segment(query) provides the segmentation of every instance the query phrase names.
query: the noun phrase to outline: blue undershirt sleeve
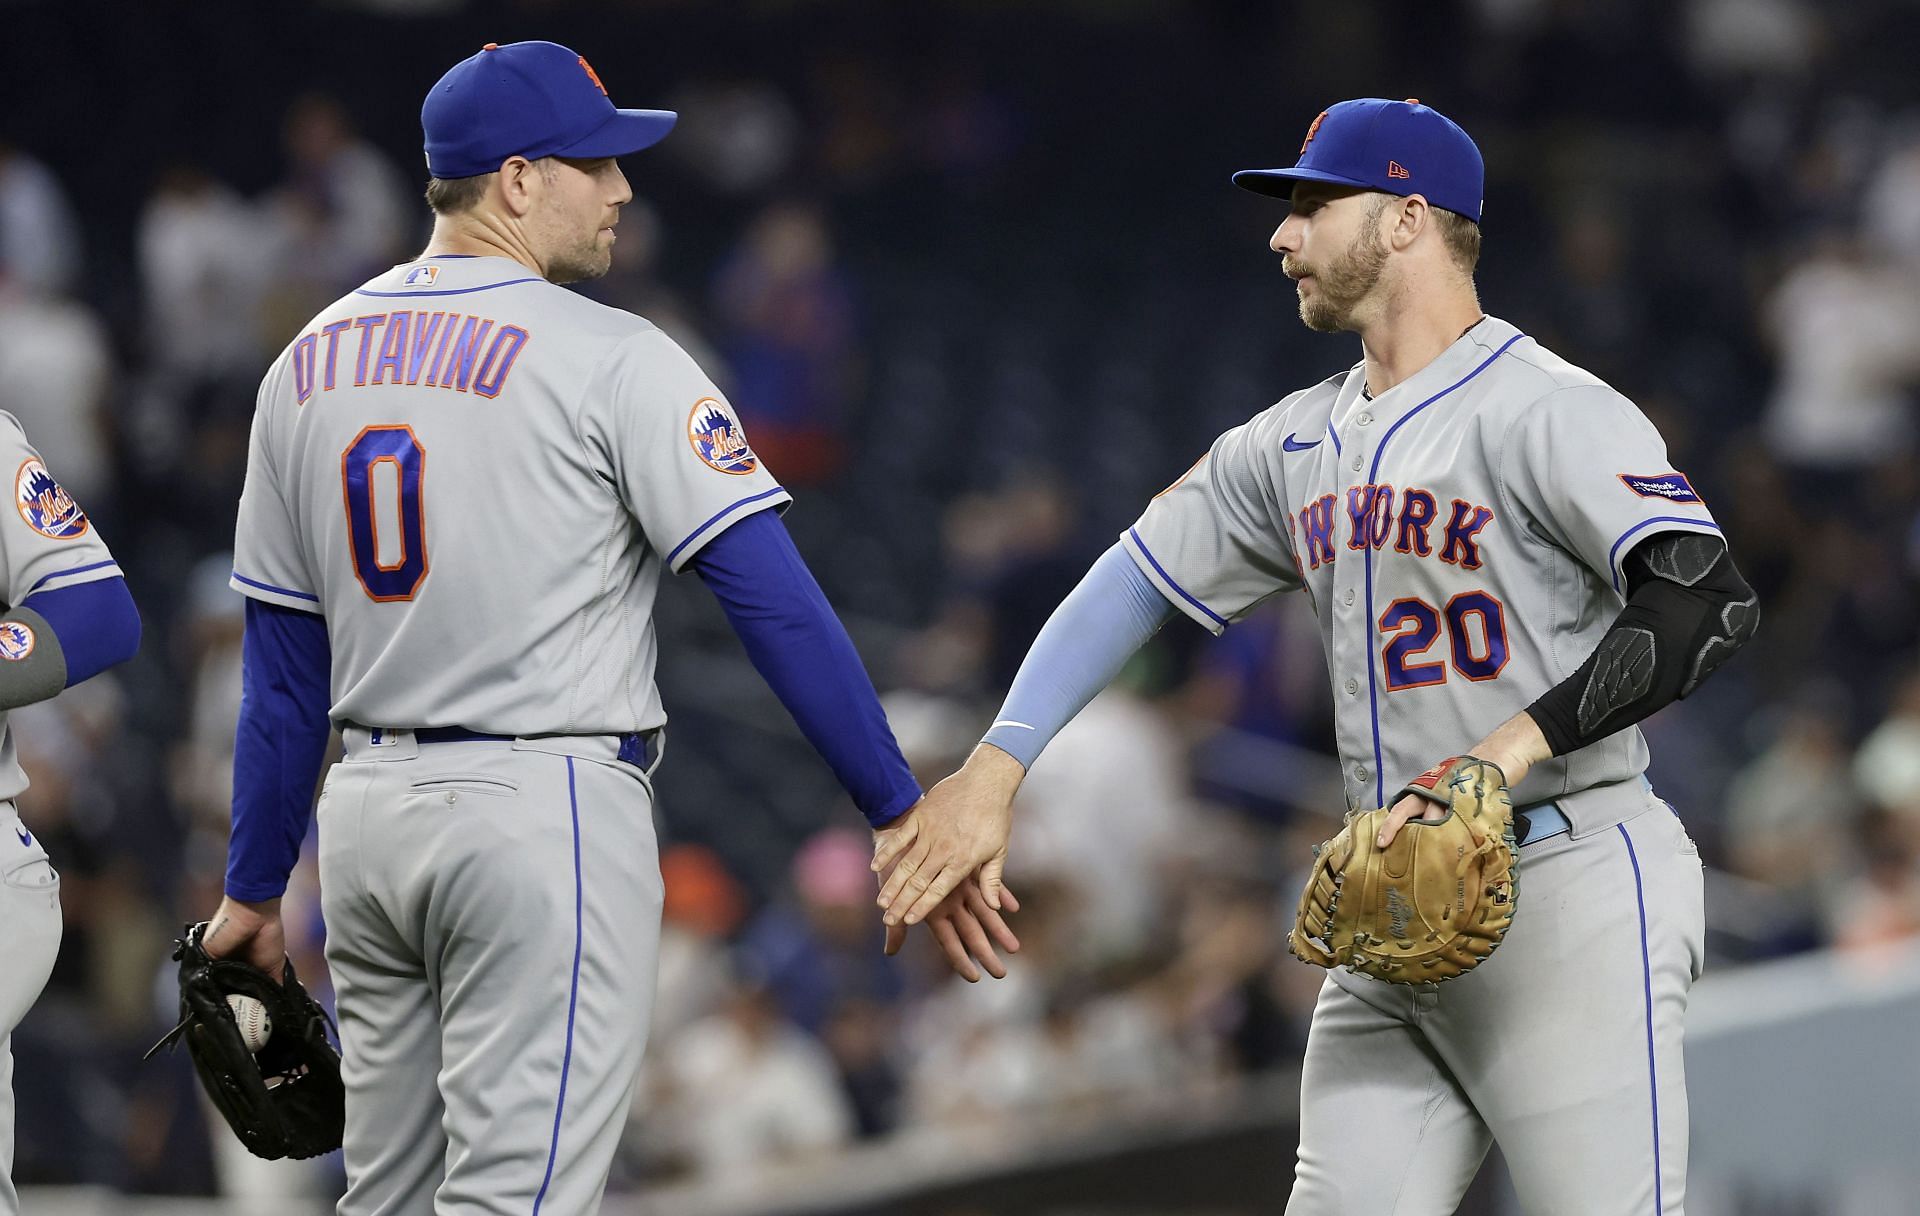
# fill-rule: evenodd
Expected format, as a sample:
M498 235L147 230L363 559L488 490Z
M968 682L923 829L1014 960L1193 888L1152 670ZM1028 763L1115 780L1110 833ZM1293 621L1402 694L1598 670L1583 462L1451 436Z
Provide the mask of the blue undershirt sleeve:
M891 732L873 686L853 644L775 512L762 510L737 521L705 544L689 562L716 596L754 665L874 828L884 827L917 803L922 794Z
M72 687L108 668L131 659L139 646L142 630L138 611L123 578L114 577L73 584L35 593L23 600L20 607L34 609L53 629L66 663L66 687Z
M249 903L282 896L307 832L316 781L330 734L330 647L325 620L317 615L251 599L247 600L243 646L242 699L235 739L231 833L225 890L230 897Z
M1102 555L1046 622L1026 655L998 715L983 740L1008 753L1028 769L1055 735L1116 677L1131 656L1175 614L1175 608L1118 544Z

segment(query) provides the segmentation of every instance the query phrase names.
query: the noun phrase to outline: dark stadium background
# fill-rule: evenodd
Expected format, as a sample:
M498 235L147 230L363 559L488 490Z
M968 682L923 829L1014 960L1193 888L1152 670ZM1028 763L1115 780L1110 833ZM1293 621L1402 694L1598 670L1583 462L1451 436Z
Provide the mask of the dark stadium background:
M162 947L179 922L211 911L224 853L221 728L239 598L222 590L254 385L295 324L425 239L418 101L442 70L489 42L548 37L585 53L620 105L682 108L682 129L624 165L639 200L621 227L622 268L589 292L657 319L704 360L797 500L786 520L853 632L927 781L965 754L1046 612L1117 533L1223 429L1358 357L1354 341L1305 332L1267 240L1281 209L1228 185L1234 168L1289 164L1315 113L1346 96L1418 97L1464 124L1488 157L1482 303L1639 401L1718 516L1767 613L1760 640L1709 685L1650 724L1657 782L1704 847L1716 971L1920 935L1920 488L1912 443L1920 329L1920 6L1895 0L1507 0L1416 4L1014 2L121 4L19 0L0 7L0 244L55 267L0 264L0 406L19 414L54 468L94 468L84 503L121 560L147 622L143 654L106 684L14 718L34 787L20 805L64 872L68 935L52 987L17 1036L21 1182L193 1195L257 1193L218 1171L183 1061L133 1062L166 1023ZM762 1155L832 1162L848 1141L897 1146L1007 1118L1085 1127L1094 1145L1142 1090L1216 1112L1285 1096L1312 987L1276 933L1331 800L1326 682L1297 605L1272 605L1217 644L1178 621L1154 644L1084 752L1141 762L1186 808L1175 822L1129 807L1134 854L1108 860L1159 876L1131 934L1092 928L1066 862L1098 816L1023 808L1058 834L1010 872L1037 942L1005 996L953 998L925 956L884 968L846 890L854 814L745 661L703 587L678 579L661 597L661 685L673 718L658 811L698 989L676 1030L821 1063L848 1120L831 1144L771 1144ZM925 1211L1091 1211L1178 1201L1089 1180L1196 1168L1123 1147L1063 1152L1065 1183L992 1184L985 1164ZM1244 1152L1222 1122L1211 1212L1277 1208L1293 1146L1284 1099ZM658 1134L642 1102L615 1190L701 1194L703 1150ZM406 220L357 265L317 243L347 186L386 178ZM958 1024L1025 1082L953 1099L936 1044ZM27 392L11 361L56 350L99 386L79 403ZM1074 1062L1103 1059L1126 1016L1151 1021L1155 1067L1108 1083ZM359 175L320 155L301 164L286 135L296 110L360 151ZM199 303L198 325L158 302L158 274L246 289ZM193 237L151 235L163 203L201 225ZM24 174L58 187L22 212L5 206ZM664 1110L720 1080L678 1076L659 1095ZM1100 767L1062 765L1055 790L1085 787ZM1075 1083L1033 1082L1043 1063Z

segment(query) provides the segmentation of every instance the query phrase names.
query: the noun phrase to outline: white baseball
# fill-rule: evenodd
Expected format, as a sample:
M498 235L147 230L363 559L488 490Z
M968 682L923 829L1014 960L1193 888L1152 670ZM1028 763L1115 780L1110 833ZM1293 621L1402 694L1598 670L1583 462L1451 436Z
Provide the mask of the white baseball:
M262 1001L237 993L227 994L226 1001L233 1013L243 1041L250 1052L257 1053L267 1042L272 1032L271 1022Z

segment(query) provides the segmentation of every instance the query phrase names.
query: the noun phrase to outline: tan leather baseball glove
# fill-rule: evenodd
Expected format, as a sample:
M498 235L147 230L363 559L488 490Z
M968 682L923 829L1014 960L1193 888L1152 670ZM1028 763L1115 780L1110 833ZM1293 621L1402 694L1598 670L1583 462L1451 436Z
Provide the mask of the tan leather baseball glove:
M1410 984L1443 981L1470 971L1494 951L1511 925L1517 896L1517 862L1512 805L1500 767L1468 755L1442 761L1409 784L1388 806L1407 793L1425 797L1449 809L1444 820L1410 819L1383 851L1375 842L1389 808L1349 816L1341 832L1318 847L1288 944L1297 957L1321 967L1342 966L1385 981Z

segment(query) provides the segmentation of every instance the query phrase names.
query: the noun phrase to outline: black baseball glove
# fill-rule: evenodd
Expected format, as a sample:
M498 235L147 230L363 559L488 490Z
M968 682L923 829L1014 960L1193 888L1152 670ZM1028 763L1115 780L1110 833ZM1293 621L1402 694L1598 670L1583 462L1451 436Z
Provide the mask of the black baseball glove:
M330 1017L297 980L291 960L287 960L284 984L242 961L209 957L201 943L206 924L188 925L171 956L180 963L181 1023L145 1054L147 1058L184 1037L203 1087L247 1150L264 1159L309 1158L329 1152L341 1146L344 1128L344 1096L339 1054L327 1035ZM271 1031L257 1053L249 1052L227 997L235 994L258 1000L265 1008Z

